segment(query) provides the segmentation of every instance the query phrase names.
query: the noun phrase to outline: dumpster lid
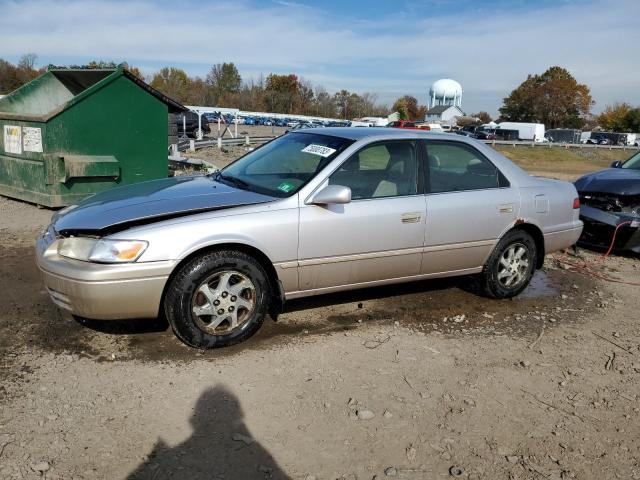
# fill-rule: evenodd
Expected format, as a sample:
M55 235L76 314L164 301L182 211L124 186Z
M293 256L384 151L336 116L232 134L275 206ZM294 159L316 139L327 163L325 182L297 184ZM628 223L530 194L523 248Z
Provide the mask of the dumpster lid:
M0 99L0 118L33 121L47 121L78 102L122 76L131 81L166 105L171 114L188 110L183 105L168 97L133 74L121 64L114 69L64 68L50 67L46 72L35 79Z

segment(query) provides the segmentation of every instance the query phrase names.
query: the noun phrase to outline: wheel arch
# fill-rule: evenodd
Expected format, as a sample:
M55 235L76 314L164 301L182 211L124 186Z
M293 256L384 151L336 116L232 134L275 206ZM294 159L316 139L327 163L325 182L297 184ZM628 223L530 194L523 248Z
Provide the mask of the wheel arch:
M213 244L205 246L191 252L177 263L170 274L164 287L160 302L160 307L159 311L164 312L163 306L166 294L177 272L187 263L197 257L214 251L227 250L235 250L246 254L256 259L266 271L273 293L273 299L269 311L272 316L281 313L284 302L284 291L276 270L270 258L264 252L257 248L248 244L232 242L224 242L226 243Z
M529 223L522 219L516 221L512 228L508 230L505 234L511 231L521 230L532 236L536 246L536 268L539 269L543 266L545 255L545 247L543 234L539 227L532 223Z

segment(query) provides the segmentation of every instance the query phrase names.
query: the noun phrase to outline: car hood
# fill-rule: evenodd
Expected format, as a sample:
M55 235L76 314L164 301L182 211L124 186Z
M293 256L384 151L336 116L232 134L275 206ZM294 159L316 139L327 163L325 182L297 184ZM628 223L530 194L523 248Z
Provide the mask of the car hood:
M640 195L640 170L615 168L610 168L586 175L582 177L575 182L576 189L581 193L595 192L623 195Z
M232 207L272 201L276 198L235 188L214 180L209 176L182 176L138 183L108 190L89 197L76 205L62 210L53 216L54 230L63 235L82 233L106 234L125 229L129 227L184 215Z

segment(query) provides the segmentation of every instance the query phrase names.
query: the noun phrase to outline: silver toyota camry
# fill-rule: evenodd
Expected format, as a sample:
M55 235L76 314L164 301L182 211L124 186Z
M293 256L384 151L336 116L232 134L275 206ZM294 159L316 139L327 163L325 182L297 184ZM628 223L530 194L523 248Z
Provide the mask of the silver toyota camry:
M246 340L258 330L267 314L278 315L287 299L428 278L472 275L480 293L497 299L518 295L527 285L546 254L573 245L581 234L578 194L571 183L532 177L486 145L465 137L386 128L322 128L289 132L246 155L213 175L170 178L121 187L100 193L55 214L48 229L37 239L36 257L52 302L75 315L95 319L153 318L165 314L176 335L186 344L200 348L222 347Z

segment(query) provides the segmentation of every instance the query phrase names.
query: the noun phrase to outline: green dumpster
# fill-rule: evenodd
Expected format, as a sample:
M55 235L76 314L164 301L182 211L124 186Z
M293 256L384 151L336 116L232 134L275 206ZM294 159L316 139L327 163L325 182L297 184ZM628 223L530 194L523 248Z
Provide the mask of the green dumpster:
M121 65L114 69L51 69L34 80L0 99L0 194L50 207L59 207L73 204L89 195L119 185L166 177L168 173L167 148L167 114L185 111L185 107L170 99L132 74Z

